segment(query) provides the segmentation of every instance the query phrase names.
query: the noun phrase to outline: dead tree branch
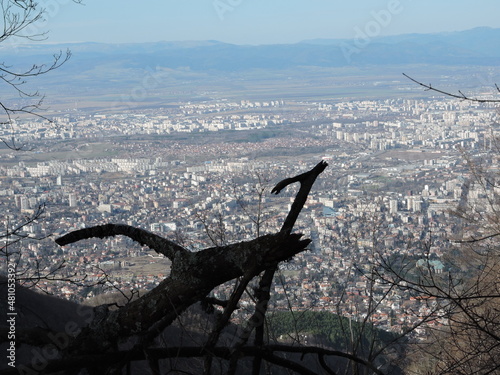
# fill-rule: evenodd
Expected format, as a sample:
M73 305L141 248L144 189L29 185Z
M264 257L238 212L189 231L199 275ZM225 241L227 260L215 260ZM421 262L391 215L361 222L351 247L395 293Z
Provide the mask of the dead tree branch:
M287 235L279 233L260 237L254 240L221 247L215 247L192 253L180 248L175 251L166 250L172 246L169 240L162 243L165 249L158 245L160 237L155 235L154 241L150 242L158 252L172 256L171 274L149 293L118 310L108 312L106 317L86 328L76 339L70 350L73 353L101 353L112 349L120 339L143 334L159 322L165 327L175 320L180 313L193 304L201 300L215 287L225 282L249 273L255 276L267 268L291 257L305 250L310 240L301 240L301 234ZM108 230L95 233L89 232L103 237L115 234L124 234L111 231L117 226L107 226ZM60 243L68 243L86 237L81 235L70 237L65 236L66 241L58 240ZM148 232L139 229L138 233L144 235ZM125 233L130 234L131 229L127 226ZM135 236L143 241L145 237Z
M474 243L484 241L489 239L494 238L500 235L500 233L496 233L482 237L476 238L472 236L471 237L470 239L466 240L453 240L452 242L460 244Z
M280 232L259 237L253 240L230 245L213 247L197 252L191 252L173 242L145 230L121 224L108 224L77 230L55 240L61 247L85 239L123 235L168 257L172 262L170 275L149 293L112 312L103 305L95 318L70 344L63 352L62 362L70 364L72 358L86 356L93 359L81 367L89 367L96 359L104 354L106 358L105 363L116 369L124 365L123 358L113 360L120 341L135 337L139 338L139 344L134 347L143 354L150 342L191 305L204 299L213 288L227 281L243 277L242 287L226 307L229 317L250 279L265 271L267 275L273 275L278 263L289 259L306 249L310 242L310 239L301 239L302 234L290 234L293 226L306 200L310 190L316 178L326 168L327 163L322 161L309 172L281 181L272 192L277 193L292 182L301 182L301 187ZM263 360L296 370L300 373L310 373L299 364L282 363L285 359L275 355L269 347L264 351L261 338L252 355L259 358L259 362ZM256 311L260 317L265 315L269 298L269 289L263 291L267 279L263 277L257 303L264 303L265 307ZM213 352L214 349L220 350L212 342L204 348L197 348L198 357ZM147 359L156 364L156 355L150 354ZM216 344L217 334L211 338ZM234 350L225 355L229 359Z
M328 164L323 161L315 166L312 170L294 177L283 180L274 187L271 192L277 194L284 188L290 184L297 182L301 182L301 187L296 197L289 213L279 233L286 235L290 233L296 220L306 201L309 193L318 175L324 171ZM267 310L267 306L270 296L270 288L276 268L276 264L266 270L260 282L259 288L256 294L257 296L256 310L249 320L248 325L243 332L237 345L233 358L231 368L235 366L235 359L239 348L246 344L254 328L259 327L263 327L263 320ZM211 348L215 347L223 327L228 323L231 316L248 284L253 279L253 273L251 274L246 274L231 297L228 305L225 309L209 339L206 344L207 348ZM211 358L207 357L205 363L205 374L210 373Z
M296 182L300 182L300 187L289 212L279 233L291 233L297 219L306 201L312 187L318 176L325 170L328 165L325 161L322 161L309 171L291 178L287 178L281 181L272 189L271 193L277 194L288 185ZM246 332L244 337L241 338L240 345L244 345L250 336L251 331L254 327L256 331L254 342L255 346L262 346L264 342L264 322L270 298L271 284L278 266L274 266L266 269L260 281L258 290L256 292L257 301L255 311L249 320L249 326L250 332ZM259 355L254 357L253 374L259 374L262 359Z
M174 259L177 253L185 253L189 251L169 240L143 229L123 224L106 224L87 228L71 232L57 239L56 242L58 245L63 246L86 239L93 238L99 238L112 237L118 235L123 235L130 238L142 245L145 245L172 260Z

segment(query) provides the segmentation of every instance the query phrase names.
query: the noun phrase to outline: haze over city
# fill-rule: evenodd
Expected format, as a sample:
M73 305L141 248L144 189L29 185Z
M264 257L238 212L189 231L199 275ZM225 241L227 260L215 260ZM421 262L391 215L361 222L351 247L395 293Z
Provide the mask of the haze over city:
M500 262L498 250L500 97L500 4L496 1L295 1L230 0L184 1L94 1L46 0L44 18L21 29L21 36L0 36L0 347L8 362L0 367L0 375L74 370L78 373L147 373L230 374L341 373L349 375L417 375L494 374L500 367L499 318ZM7 25L41 8L30 0L0 0Z

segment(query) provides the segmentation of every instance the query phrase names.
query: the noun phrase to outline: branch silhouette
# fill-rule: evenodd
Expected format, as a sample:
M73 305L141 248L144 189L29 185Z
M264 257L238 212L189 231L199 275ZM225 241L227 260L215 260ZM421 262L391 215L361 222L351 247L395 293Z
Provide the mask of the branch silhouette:
M499 103L500 99L486 99L472 98L465 95L462 91L458 90L459 94L454 94L434 87L430 84L425 84L415 79L404 73L402 73L405 77L428 90L443 94L450 97L457 98L463 100L481 103ZM495 83L496 90L500 92L500 87Z
M302 234L290 233L318 175L327 167L328 163L321 161L311 171L280 181L272 191L274 195L291 183L300 182L300 188L282 227L279 232L258 237L250 241L244 241L229 245L212 247L196 252L191 252L176 243L143 229L121 224L106 224L74 231L56 239L56 243L63 246L90 238L101 238L123 235L164 255L172 261L170 275L148 293L116 310L109 310L106 304L96 308L94 320L77 335L62 352L62 358L50 362L48 368L55 369L64 364L69 366L75 358L85 358L78 366L90 369L96 364L103 365L108 369L117 371L135 359L116 355L120 349L117 343L132 337L139 338L131 352L144 356L155 338L190 306L197 302L204 301L207 295L217 286L227 281L242 277L241 287L228 301L224 301L225 309L224 319L228 321L249 281L264 272L257 295L258 306L252 319L258 319L266 314L272 277L280 262L288 260L306 249L312 240L302 238ZM257 329L256 339L253 346L245 346L248 336L239 343L236 351L255 358L254 371L259 368L262 360L303 373L313 373L302 365L274 354L275 351L289 352L294 350L263 345L263 325L254 325ZM223 350L216 346L220 331L212 334L207 345L198 347L195 356L219 356L234 362L235 347L221 355L218 351ZM157 367L159 353L148 352L147 357L152 369ZM301 353L312 353L319 356L336 354L302 349ZM215 330L221 330L226 324L219 324ZM179 356L183 349L174 355Z

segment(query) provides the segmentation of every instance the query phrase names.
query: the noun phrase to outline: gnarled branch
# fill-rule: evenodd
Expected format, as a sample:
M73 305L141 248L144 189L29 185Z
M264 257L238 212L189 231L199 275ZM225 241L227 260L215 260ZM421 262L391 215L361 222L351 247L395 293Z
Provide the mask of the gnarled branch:
M172 261L171 274L149 293L116 311L110 311L104 319L86 328L76 339L70 350L74 353L93 353L107 351L113 348L120 339L136 335L145 334L159 322L165 327L172 323L185 309L204 298L215 287L225 282L241 276L246 273L256 276L264 270L305 250L310 242L308 239L302 240L300 234L289 235L282 233L263 236L251 241L238 243L222 247L214 247L194 253L186 251L178 252Z
M306 201L312 187L318 176L325 170L328 165L326 161L322 161L309 171L291 178L287 178L281 181L272 189L271 193L277 194L288 185L296 182L300 182L300 187L289 212L279 233L290 233ZM256 333L254 343L257 346L262 346L264 342L263 338L264 334L264 318L267 311L272 282L277 266L266 269L260 281L258 290L256 292L257 301L254 313L249 320L249 324L244 336L240 338L238 348L245 344L250 336L251 330L256 329ZM254 363L253 368L254 374L259 374L261 365L261 356L257 355L254 359Z
M247 281L265 271L274 273L278 263L289 259L306 249L311 241L307 239L301 239L302 234L290 234L291 230L307 198L309 192L316 178L326 168L327 163L322 161L310 171L280 183L282 188L296 181L301 182L301 187L280 232L259 237L251 241L245 241L230 245L213 247L194 253L162 237L142 229L120 224L107 224L75 231L57 239L57 243L62 246L84 239L95 237L101 238L118 235L124 235L165 255L172 260L171 274L149 293L117 310L104 312L80 333L65 352L65 358L77 355L95 355L115 352L119 341L135 335L140 337L143 343L148 342L174 321L185 309L204 298L215 287L227 281L243 276ZM276 358L260 352L257 357L272 361ZM234 308L229 300L228 307Z
M58 245L63 246L86 239L93 238L100 238L111 237L119 235L123 235L128 237L142 245L146 245L157 252L164 255L173 261L176 253L181 252L188 252L183 247L169 240L143 229L123 224L106 224L97 226L86 228L71 232L55 240Z

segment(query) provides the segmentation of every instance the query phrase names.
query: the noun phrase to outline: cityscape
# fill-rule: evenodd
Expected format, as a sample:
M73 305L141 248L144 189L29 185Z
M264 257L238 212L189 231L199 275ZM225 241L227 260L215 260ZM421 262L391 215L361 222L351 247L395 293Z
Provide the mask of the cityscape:
M170 262L146 247L142 247L123 237L91 240L61 248L53 242L60 235L78 229L106 223L120 223L136 226L177 241L193 251L253 238L278 231L296 194L292 186L278 196L271 196L270 189L281 179L301 173L323 159L330 164L313 188L295 230L312 239L310 250L281 265L272 300L274 309L331 311L358 320L370 313L376 327L400 333L433 310L431 303L383 285L370 285L369 268L379 260L396 256L413 260L414 267L424 267L438 274L453 271L446 254L456 245L453 240L479 234L477 228L459 232L452 212L465 203L484 208L489 197L471 178L466 155L491 162L493 143L499 132L495 105L437 97L422 99L300 101L277 99L271 101L227 100L182 103L177 106L117 114L83 113L74 110L59 114L52 124L34 120L14 124L19 142L36 145L33 151L3 150L0 156L0 195L5 229L15 226L24 217L34 216L43 207L42 215L21 229L25 237L15 245L22 249L22 268L35 269L64 262L63 276L84 278L89 285L106 277L107 284L89 287L42 280L35 287L45 292L83 303L102 293L152 289L169 274ZM228 283L213 292L220 299L228 298L234 284ZM418 340L426 337L425 325L413 331ZM430 324L440 326L446 318L437 316ZM373 300L381 302L375 311L367 311Z
M236 0L140 3L123 6L123 1L47 0L0 0L3 27L0 32L0 285L0 346L3 356L0 374L130 374L415 375L498 374L500 369L500 260L497 241L500 237L500 110L500 26L497 1L414 2L401 0L345 2L256 2Z

